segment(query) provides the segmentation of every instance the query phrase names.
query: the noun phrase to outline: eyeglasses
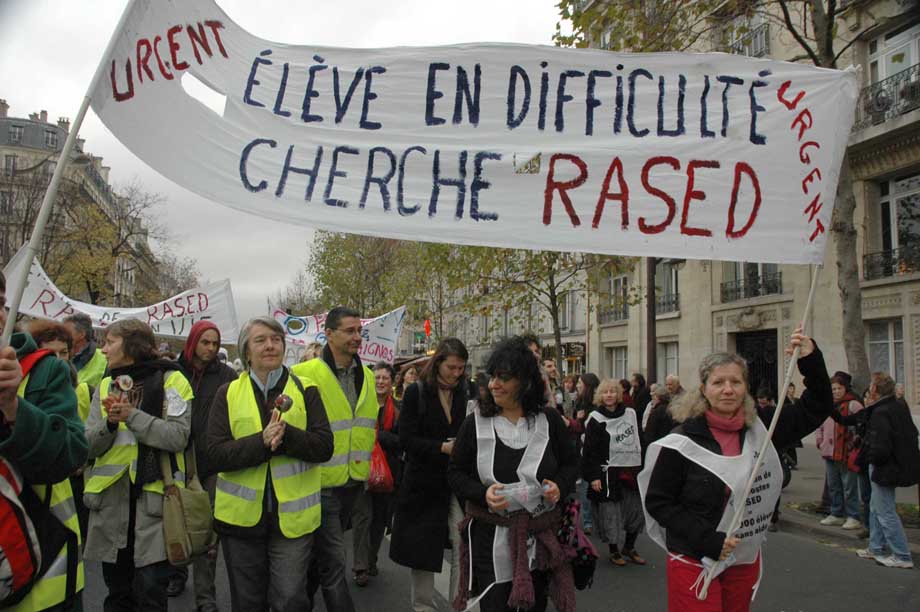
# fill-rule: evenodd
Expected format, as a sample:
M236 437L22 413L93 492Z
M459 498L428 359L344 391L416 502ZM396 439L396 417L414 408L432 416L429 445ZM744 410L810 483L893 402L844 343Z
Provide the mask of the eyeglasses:
M363 329L364 328L360 327L355 328L338 328L333 331L343 332L343 334L351 336L358 335L358 336L362 335Z

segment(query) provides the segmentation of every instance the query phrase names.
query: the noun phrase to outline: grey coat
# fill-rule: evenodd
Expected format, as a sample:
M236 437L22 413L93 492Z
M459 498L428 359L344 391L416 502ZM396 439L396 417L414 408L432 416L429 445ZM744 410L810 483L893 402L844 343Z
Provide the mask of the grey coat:
M126 547L131 486L127 471L117 482L99 494L84 494L84 503L90 511L84 556L87 560L115 563L119 549ZM165 400L169 407L167 419L156 418L136 408L125 423L139 443L171 452L181 452L186 448L191 428L191 401L182 400L174 389L167 389ZM143 490L137 501L135 524L134 567L143 567L167 559L162 524L163 496ZM109 432L101 407L98 388L95 393L86 426L86 436L89 443L89 455L91 459L99 457L109 450L118 432ZM182 375L176 372L169 375Z

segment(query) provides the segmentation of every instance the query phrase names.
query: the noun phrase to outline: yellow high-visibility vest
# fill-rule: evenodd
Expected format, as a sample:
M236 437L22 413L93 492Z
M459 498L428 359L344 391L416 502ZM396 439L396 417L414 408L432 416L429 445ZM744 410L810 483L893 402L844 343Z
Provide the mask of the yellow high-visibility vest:
M334 437L334 451L330 460L322 464L322 488L332 488L346 484L348 480L367 481L369 474L370 460L376 437L376 424L379 407L374 386L374 376L371 370L364 365L364 379L354 413L335 375L322 358L315 358L309 361L292 366L291 371L303 380L305 385L315 385L319 390Z
M282 534L291 539L314 532L321 524L321 474L319 466L285 455L273 455L269 460L257 466L229 472L219 472L216 481L215 504L215 518L225 523L241 527L254 527L262 517L267 474L270 466L272 488L278 503L278 521ZM250 375L246 372L230 384L227 391L228 416L233 438L238 439L262 432L264 428ZM303 395L293 375L289 375L283 393L293 400L292 407L280 417L291 427L307 430L307 415Z
M78 371L78 383L86 383L94 387L99 386L104 376L107 366L107 359L100 349L96 349L94 354L90 361L86 363L82 369Z
M11 612L29 612L46 609L64 602L67 595L67 572L69 565L67 545L65 544L39 581L34 584L32 588L22 601L10 608ZM85 583L84 565L80 552L82 540L75 503L69 479L65 479L51 486L50 511L69 529L76 534L78 545L75 553L78 557L75 592L83 590ZM48 485L33 485L32 488L41 501L45 501ZM18 386L18 396L24 398L29 379L28 374Z
M90 387L88 383L79 383L75 389L77 401L78 412L82 421L85 423L88 418L92 399L90 391Z
M84 494L99 494L114 484L128 471L132 484L136 479L138 444L134 435L124 422L120 422L116 432L116 436L109 450L95 460L85 484ZM184 401L191 402L194 396L189 382L180 371L171 371L163 383L165 394L174 389ZM172 453L179 472L173 475L177 485L185 486L185 460L184 453ZM106 377L100 384L99 391L101 418L107 418L106 410L102 402L108 397L111 384L111 377ZM143 490L162 495L164 490L162 478L143 485Z

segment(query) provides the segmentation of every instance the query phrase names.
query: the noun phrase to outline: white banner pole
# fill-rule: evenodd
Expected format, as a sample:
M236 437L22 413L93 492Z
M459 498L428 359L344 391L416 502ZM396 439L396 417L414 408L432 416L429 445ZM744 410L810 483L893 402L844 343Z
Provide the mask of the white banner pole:
M9 302L9 315L0 340L0 347L8 345L12 335L33 259L37 256L47 221L50 215L60 182L70 158L81 126L91 101L91 95L95 88L97 82L103 73L104 63L114 48L117 34L121 32L136 0L129 0L93 76L58 158L55 169L45 194L29 241L23 265L14 272L13 293Z
M796 367L801 347L796 346L793 352L786 373L784 383L779 392L779 401L766 436L762 445L745 488L745 495L741 498L729 527L726 533L726 539L732 536L737 530L741 523L746 506L744 502L750 495L756 476L759 472L767 452L768 445L772 443L772 438L787 397L786 393ZM811 314L817 282L822 266L812 266L812 280L808 298L801 324L804 334ZM715 572L718 566L714 563L708 570L702 589L696 594L699 600L707 599L709 585L715 577Z

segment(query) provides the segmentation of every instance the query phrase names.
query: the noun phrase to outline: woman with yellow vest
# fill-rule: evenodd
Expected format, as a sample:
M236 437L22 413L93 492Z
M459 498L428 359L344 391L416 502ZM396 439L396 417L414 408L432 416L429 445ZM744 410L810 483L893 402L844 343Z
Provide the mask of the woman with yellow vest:
M245 323L238 340L239 353L245 370L238 379L219 388L211 408L207 435L209 463L218 471L215 498L215 527L220 535L228 573L232 610L239 612L260 611L293 612L308 609L306 578L313 544L313 533L321 522L321 471L319 465L333 455L333 436L320 394L309 381L302 382L284 366L285 336L283 327L271 317L257 317Z
M182 486L185 472L184 454L190 431L192 390L177 363L158 358L153 330L138 320L119 320L108 327L103 350L109 365L109 376L103 378L94 397L86 427L93 467L89 471L84 490L84 501L90 512L85 558L102 562L103 576L108 592L104 605L106 611L167 610L167 587L171 571L164 543L162 517L164 488L160 460L161 453L167 453L177 485Z

